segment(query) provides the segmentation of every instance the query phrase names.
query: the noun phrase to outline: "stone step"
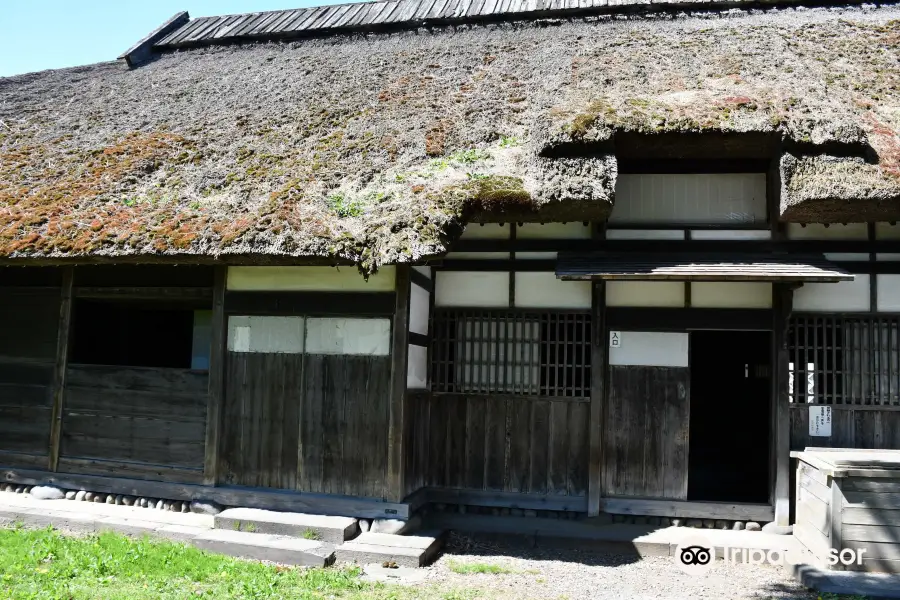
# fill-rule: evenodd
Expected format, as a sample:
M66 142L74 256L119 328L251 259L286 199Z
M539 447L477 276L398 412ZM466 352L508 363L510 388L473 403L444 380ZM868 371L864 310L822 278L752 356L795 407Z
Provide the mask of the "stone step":
M250 508L230 508L215 516L215 529L296 537L308 540L339 544L356 536L359 531L358 521L354 518L274 511Z
M209 551L247 559L262 560L285 564L318 567L328 566L334 562L334 546L324 542L287 536L216 529L194 537L190 542L194 546Z
M443 535L438 532L421 532L416 535L401 535L366 532L354 539L336 547L335 552L337 561L344 563L352 563L362 564L392 562L405 567L419 567L427 565L436 557L443 544Z

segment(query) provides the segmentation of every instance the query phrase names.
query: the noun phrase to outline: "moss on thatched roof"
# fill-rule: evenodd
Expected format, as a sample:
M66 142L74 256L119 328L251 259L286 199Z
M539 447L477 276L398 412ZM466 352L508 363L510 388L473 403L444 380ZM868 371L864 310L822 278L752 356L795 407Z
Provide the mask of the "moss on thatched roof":
M611 210L616 177L615 138L621 132L752 132L776 135L796 158L784 158L783 215L787 220L866 220L875 213L862 208L877 199L880 217L900 216L900 109L897 58L900 40L900 9L873 9L790 9L696 16L527 22L202 48L166 54L136 70L114 63L0 79L0 251L7 259L132 258L229 258L251 261L310 259L347 260L371 269L380 264L415 261L443 253L468 220L600 220Z

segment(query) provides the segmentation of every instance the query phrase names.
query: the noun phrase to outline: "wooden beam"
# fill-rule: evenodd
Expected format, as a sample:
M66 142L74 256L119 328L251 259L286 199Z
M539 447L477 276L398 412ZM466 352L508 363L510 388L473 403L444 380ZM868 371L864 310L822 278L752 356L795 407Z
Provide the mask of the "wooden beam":
M592 313L591 394L589 418L588 495L588 516L597 516L600 511L600 501L602 490L603 438L603 409L605 402L605 395L607 367L607 355L605 307L606 286L604 282L595 282L592 287Z
M408 498L411 503L416 502L420 504L427 503L455 504L477 506L539 510L564 511L583 513L588 509L587 499L583 496L570 496L551 494L547 495L524 493L442 488L423 488Z
M224 380L227 334L227 318L225 312L225 296L227 273L227 267L221 265L215 269L211 326L211 339L205 445L204 475L203 480L206 485L216 485L218 478L218 467L219 441L224 400Z
M0 469L0 482L15 483L23 485L39 485L50 484L64 488L114 494L160 498L171 500L188 501L198 499L210 500L226 506L238 506L273 510L319 514L349 516L359 518L393 518L405 520L409 518L409 506L405 503L396 503L337 495L309 493L234 486L223 486L217 487L90 475L67 474L25 469Z
M773 509L770 505L742 503L680 501L668 500L651 500L624 498L604 498L601 506L604 511L613 514L622 514L652 516L662 516L682 518L698 518L769 522L773 517Z
M395 306L392 327L392 345L391 356L392 360L390 394L390 409L388 439L388 467L386 493L387 500L400 501L406 494L404 476L404 461L406 421L405 406L409 335L411 268L407 265L400 265L396 267Z
M63 270L59 319L58 326L57 349L52 382L53 398L51 417L49 446L48 469L52 471L57 471L60 450L65 390L65 384L71 323L74 272L72 267L68 267Z
M792 310L793 290L790 286L781 284L773 286L773 314L772 358L774 366L773 375L771 433L773 477L771 498L775 510L774 521L779 526L786 526L790 524L790 407L788 329Z
M395 292L263 292L226 292L225 309L228 314L257 315L292 315L308 313L319 315L354 315L359 316L368 315L389 316L395 313ZM398 266L398 270L409 268Z
M208 287L165 287L155 286L153 287L75 287L73 291L75 297L80 298L134 300L208 300L212 297L213 290Z
M637 330L680 331L687 329L706 329L766 331L772 328L772 312L767 309L717 309L695 308L638 308L616 307L605 310L608 329Z

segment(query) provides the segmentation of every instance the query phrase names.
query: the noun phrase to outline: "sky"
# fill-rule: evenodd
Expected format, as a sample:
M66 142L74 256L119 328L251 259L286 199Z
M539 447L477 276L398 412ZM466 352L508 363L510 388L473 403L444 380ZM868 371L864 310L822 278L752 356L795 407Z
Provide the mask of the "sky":
M83 65L115 59L132 45L178 12L187 10L192 17L299 8L344 2L349 0L40 0L0 0L3 6L0 16L0 77L51 69Z

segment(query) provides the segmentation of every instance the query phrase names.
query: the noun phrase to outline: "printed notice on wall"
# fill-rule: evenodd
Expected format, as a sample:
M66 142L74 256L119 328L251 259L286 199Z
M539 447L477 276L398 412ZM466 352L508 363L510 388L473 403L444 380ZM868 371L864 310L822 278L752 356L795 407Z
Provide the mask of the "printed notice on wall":
M815 405L817 406L809 406L809 435L819 437L830 437L832 434L832 410L830 406Z
M617 331L610 331L610 348L617 348L621 347L621 332Z

